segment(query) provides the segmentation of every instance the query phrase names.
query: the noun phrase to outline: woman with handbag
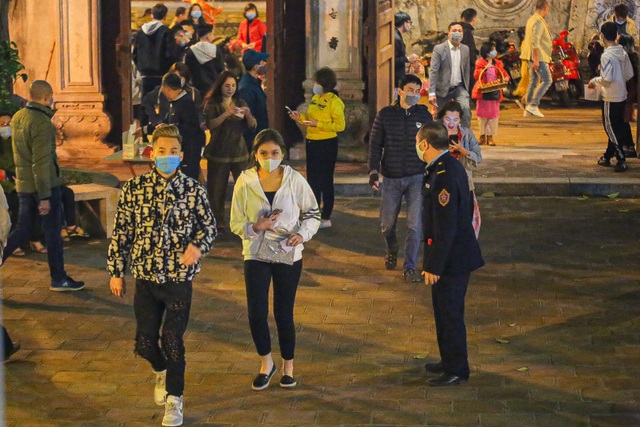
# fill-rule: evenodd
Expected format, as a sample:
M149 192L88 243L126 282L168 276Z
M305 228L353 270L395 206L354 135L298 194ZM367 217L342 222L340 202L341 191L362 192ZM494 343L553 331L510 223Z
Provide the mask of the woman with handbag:
M489 41L482 44L480 51L480 58L476 61L474 75L476 81L472 93L472 99L477 100L476 109L476 115L478 118L480 130L480 145L486 144L490 146L496 145L492 137L497 134L500 111L500 103L503 99L502 88L488 92L482 92L481 88L496 82L496 81L505 79L507 75L501 60L496 59L497 53L495 45Z
M293 363L295 347L295 328L293 314L296 292L301 275L303 242L309 241L316 233L320 224L320 213L314 194L303 176L288 166L281 164L286 148L281 135L273 129L265 129L256 135L250 158L254 165L242 173L235 184L232 202L230 226L233 233L241 237L243 242L244 271L250 329L261 363L260 371L253 381L252 390L266 389L277 370L271 354L271 336L268 324L269 289L272 279L274 291L274 316L277 326L283 373L279 386L286 388L296 387L297 383L293 376Z
M479 234L480 225L481 221L479 208L475 195L472 174L482 160L481 149L479 144L472 130L461 126L460 124L463 114L462 106L456 101L452 100L445 103L438 111L436 116L437 120L441 120L448 132L450 145L450 153L460 161L467 172L470 195L469 201L473 215L472 223L477 237Z

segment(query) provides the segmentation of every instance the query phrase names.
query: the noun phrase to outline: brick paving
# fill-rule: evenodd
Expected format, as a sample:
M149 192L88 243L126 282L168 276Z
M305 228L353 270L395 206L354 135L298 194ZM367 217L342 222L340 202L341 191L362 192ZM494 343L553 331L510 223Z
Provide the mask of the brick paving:
M292 425L401 426L640 426L640 293L637 244L640 232L640 199L506 198L480 198L483 215L481 242L487 266L473 275L467 299L467 321L472 375L469 384L443 389L427 387L423 363L438 357L429 290L423 285L400 282L400 271L384 271L382 239L377 230L378 202L375 198L339 198L331 228L323 231L305 249L304 270L295 312L298 329L296 372L300 387L286 391L274 385L264 392L253 392L249 385L259 366L248 329L239 241L232 239L217 243L194 286L194 305L186 338L187 356L185 424L225 426ZM11 259L2 267L4 323L23 349L4 367L6 376L6 426L160 426L163 411L152 401L153 377L149 365L132 354L134 329L131 294L123 302L109 295L105 266L106 240L74 241L65 253L70 274L88 282L86 291L64 294L49 292L45 259L41 254Z

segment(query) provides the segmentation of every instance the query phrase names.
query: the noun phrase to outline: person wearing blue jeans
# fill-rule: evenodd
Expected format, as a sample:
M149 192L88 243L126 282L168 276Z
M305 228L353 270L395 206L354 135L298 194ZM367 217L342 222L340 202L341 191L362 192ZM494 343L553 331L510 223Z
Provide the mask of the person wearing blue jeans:
M60 186L62 182L56 152L56 129L50 121L55 112L50 108L53 103L53 88L44 80L34 80L29 89L29 101L26 107L16 113L11 122L11 131L13 139L14 157L16 168L16 189L19 200L19 210L17 227L9 236L5 250L3 260L28 240L32 233L36 217L40 215L48 249L47 254L51 277L50 291L76 291L84 288L84 282L74 281L65 273L63 254L63 244L61 234L61 218L62 210Z
M385 267L389 270L396 268L399 246L396 230L397 220L404 197L407 204L407 231L404 248L403 279L410 282L420 282L422 277L415 272L420 247L421 233L422 198L421 191L425 164L417 158L415 147L415 137L419 128L424 124L434 121L426 105L417 105L420 98L421 81L416 75L406 75L400 83L397 100L391 105L379 110L370 133L369 150L369 183L374 191L381 190L381 204L380 217L381 229L386 245Z
M540 117L544 117L539 108L540 100L552 84L551 74L549 68L552 52L552 39L548 24L545 19L549 12L549 0L536 0L536 12L528 19L525 30L525 35L521 50L521 59L528 61L530 73L530 79L526 97L527 103L524 113L525 117L533 116Z

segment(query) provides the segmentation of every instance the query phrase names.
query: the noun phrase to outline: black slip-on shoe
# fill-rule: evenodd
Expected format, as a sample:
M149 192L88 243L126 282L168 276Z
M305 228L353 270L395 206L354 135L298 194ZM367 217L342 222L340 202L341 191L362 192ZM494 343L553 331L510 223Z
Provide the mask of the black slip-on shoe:
M276 367L274 362L271 372L268 374L260 374L256 376L252 384L252 389L258 391L266 389L269 385L271 378L275 375L276 371Z
M292 376L287 375L283 375L280 381L280 387L285 388L291 388L296 387L298 383L297 382Z

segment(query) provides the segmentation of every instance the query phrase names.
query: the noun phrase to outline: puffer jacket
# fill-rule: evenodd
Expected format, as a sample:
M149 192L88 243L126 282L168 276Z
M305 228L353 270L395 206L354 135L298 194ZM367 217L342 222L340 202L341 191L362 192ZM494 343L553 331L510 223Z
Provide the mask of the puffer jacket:
M369 148L369 158L368 163L369 171L379 171L385 178L400 178L424 173L424 163L417 156L415 146L415 137L422 124L433 121L432 115L425 105L418 104L405 111L397 102L380 110L375 118L370 135Z
M41 200L48 199L51 194L51 189L62 184L59 166L56 151L56 130L51 120L55 112L50 108L36 102L29 102L26 107L17 112L12 119L11 126L13 141L13 148L16 171L16 191L20 193L36 193Z

